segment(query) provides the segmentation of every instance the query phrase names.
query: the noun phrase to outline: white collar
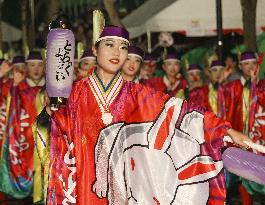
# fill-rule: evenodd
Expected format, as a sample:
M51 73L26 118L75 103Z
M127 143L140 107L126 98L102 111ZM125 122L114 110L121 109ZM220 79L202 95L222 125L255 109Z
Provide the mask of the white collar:
M32 79L28 78L26 78L26 81L27 83L30 87L43 86L45 85L45 79L43 76L42 78L39 82L39 83L36 84Z
M246 82L246 79L242 76L241 75L240 80L242 85L244 86Z
M180 81L178 78L172 87L171 88L171 84L169 80L166 76L165 74L163 77L163 81L165 84L167 88L167 90L171 91L175 90L180 83Z
M134 83L139 83L140 81L140 80L139 76L136 76L133 80Z

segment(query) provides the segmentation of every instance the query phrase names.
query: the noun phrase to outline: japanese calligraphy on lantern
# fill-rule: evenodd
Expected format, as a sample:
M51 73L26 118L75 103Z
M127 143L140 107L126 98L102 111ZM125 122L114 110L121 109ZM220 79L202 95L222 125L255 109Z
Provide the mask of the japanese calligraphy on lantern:
M74 35L71 30L65 29L58 28L54 29L51 29L48 35L47 40L47 54L46 77L46 86L49 97L61 97L68 98L71 92L72 85L73 81L74 71L73 67L75 46L75 42Z
M55 55L55 56L58 60L59 61L56 72L56 80L58 81L65 80L67 76L68 77L70 76L69 69L70 69L72 65L70 53L71 53L71 43L67 40L66 39L64 47L60 48L59 46L58 51Z

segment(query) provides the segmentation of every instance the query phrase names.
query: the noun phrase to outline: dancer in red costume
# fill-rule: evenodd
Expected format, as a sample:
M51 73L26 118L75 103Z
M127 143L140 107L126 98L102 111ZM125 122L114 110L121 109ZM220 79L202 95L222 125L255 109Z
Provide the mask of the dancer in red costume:
M131 200L130 196L123 192L118 192L126 188L117 184L111 176L103 183L108 185L109 191L105 192L101 191L100 184L96 178L96 163L101 155L106 156L108 149L101 149L100 156L95 154L99 150L95 150L100 131L108 125L113 127L105 133L110 139L115 132L119 121L128 124L134 123L144 126L148 122L156 121L162 112L167 116L165 123L162 123L162 128L155 146L155 150L159 151L166 139L163 133L170 133L175 129L187 129L187 134L192 136L198 134L198 128L203 134L202 142L205 142L202 153L209 154L209 158L219 159L213 144L221 143L216 151L222 147L222 136L228 133L236 143L245 146L242 140L248 140L248 138L230 128L229 124L215 117L213 113L191 106L186 102L179 99L169 99L169 96L142 85L124 81L119 71L127 58L129 34L125 29L113 26L109 26L104 29L94 48L94 53L97 58L97 67L90 77L80 81L74 85L71 95L66 106L61 108L56 112L51 113L50 109L46 106L46 110L51 116L51 168L47 204L58 204L99 205L120 199L126 200L115 205L126 204ZM225 197L224 181L217 171L212 177L204 178L207 182L207 190L204 194L205 198L211 204L224 203ZM191 168L193 173L210 172L218 169L212 160L211 165L194 164ZM153 196L150 200L163 203L163 198ZM196 201L201 194L198 188L192 200ZM192 176L184 171L181 180ZM157 187L153 186L147 191L149 196ZM178 123L170 125L171 118L178 119ZM108 158L104 158L101 162L103 166L108 164ZM136 134L141 132L132 129L131 134ZM107 198L107 192L114 193ZM174 198L174 189L172 194L170 197ZM118 177L123 180L123 174ZM133 167L133 160L123 158L132 162ZM48 115L44 111L42 115ZM208 190L209 184L212 189ZM160 128L154 126L155 130ZM93 186L94 181L98 182ZM177 110L181 112L175 114ZM177 145L173 142L172 146Z
M151 54L146 54L144 58L143 66L141 67L139 76L140 80L146 80L151 78L154 77L157 65L157 57L155 55Z
M180 58L175 54L169 53L165 58L163 64L163 68L166 74L162 77L155 77L142 82L144 83L144 84L156 90L156 91L160 91L168 94L171 96L176 96L177 94L180 90L184 90L188 85L186 80L180 75L181 63Z
M209 85L205 85L197 88L194 88L189 94L189 102L202 106L213 112L218 116L220 117L224 116L221 113L220 108L220 104L222 100L222 98L219 86L219 81L221 80L223 73L225 69L225 65L220 61L217 60L213 61L210 68L209 67L210 75L210 81L211 81Z
M33 177L33 157L34 143L31 126L35 120L38 113L35 104L37 94L44 85L45 81L43 77L44 71L44 63L41 55L39 52L33 51L29 55L26 61L26 67L25 67L24 57L17 58L18 63L14 63L14 80L10 81L11 86L9 92L10 99L8 104L8 119L5 134L6 137L4 142L3 157L1 163L1 190L12 197L20 199L28 197L32 195ZM27 78L24 77L27 73Z

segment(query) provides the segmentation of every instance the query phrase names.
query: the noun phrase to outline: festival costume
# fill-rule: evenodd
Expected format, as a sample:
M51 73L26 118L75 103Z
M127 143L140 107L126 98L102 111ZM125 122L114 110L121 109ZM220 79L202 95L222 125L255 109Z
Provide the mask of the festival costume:
M50 167L47 204L67 204L90 205L113 204L117 205L132 204L173 204L180 203L185 204L189 203L198 204L225 204L225 185L222 171L221 150L223 146L223 137L230 128L230 124L220 119L216 118L214 114L199 107L195 107L180 99L171 98L163 93L142 85L124 81L118 72L106 88L95 71L91 76L75 83L65 106L61 106L44 124L48 124L51 119L50 148ZM122 28L112 26L105 27L98 41L113 37L129 41L128 32ZM38 119L44 119L40 115ZM45 115L45 110L41 113Z
M32 131L32 125L35 120L37 115L37 111L35 103L37 94L45 83L44 78L40 80L38 86L30 79L28 78L15 87L12 85L10 89L10 96L11 96L6 129L6 135L3 148L3 155L1 163L1 183L0 190L11 196L11 197L19 199L28 197L32 195L33 177L33 171L34 173L33 165L34 141ZM29 55L27 62L34 60L40 60L31 58L35 53ZM13 84L11 80L11 85Z
M192 89L189 93L188 101L191 103L202 106L213 112L219 117L223 118L224 116L221 103L223 102L223 90L222 86L219 86L218 83L213 83L215 84L210 83L209 85L206 85ZM225 68L222 62L220 61L213 61L210 69L217 67ZM195 70L201 70L201 69L197 64L193 64L189 66L189 68L188 72L191 72Z
M88 79L77 82L73 88L72 93L65 108L61 108L58 112L53 113L51 129L51 157L50 162L51 168L48 195L48 204L58 204L69 202L79 204L107 204L107 200L98 198L92 191L92 187L98 173L95 168L103 163L106 167L108 163L108 158L101 158L99 159L104 161L97 162L102 154L107 157L110 146L100 151L100 155L95 147L99 146L100 140L99 136L100 130L110 124L108 129L104 131L104 136L110 134L109 138L111 139L117 134L121 124L125 127L128 123L128 130L132 124L143 126L146 132L158 118L162 111L169 119L155 128L166 126L160 131L162 135L153 149L161 150L166 139L163 135L164 128L167 130L165 134L172 133L175 126L179 131L179 136L184 134L185 130L192 135L199 130L202 134L200 143L196 145L198 154L209 155L206 160L208 164L205 171L204 166L200 167L204 170L194 168L199 172L206 173L204 177L199 179L190 179L199 182L206 180L207 182L203 186L209 192L203 197L209 197L209 204L220 204L224 202L225 198L225 186L221 171L220 163L214 164L210 163L211 157L215 160L220 160L220 150L223 145L222 137L230 126L226 123L216 118L213 113L207 112L198 108L190 107L185 101L177 100L173 106L163 111L166 101L169 103L168 96L141 85L128 82L124 82L118 74L110 84L110 89L104 89L98 78L94 72ZM109 202L114 200L117 205L131 200L129 195L126 196L126 192L118 192L120 188L125 189L125 187L116 187L112 180L118 179L110 176L108 180L109 191L112 191L114 195L108 197ZM191 165L191 169L205 162L199 162L195 156L196 160ZM193 189L194 193L197 193L201 186L195 185ZM178 121L169 126L173 115ZM151 200L158 200L163 204L163 199L158 196ZM193 197L190 196L192 201L198 200L198 194ZM121 198L123 199L116 198L118 193L122 193ZM194 176L186 176L184 173L183 180ZM149 187L150 192L154 191L155 187ZM124 155L124 160L131 163L131 159L126 159ZM172 146L174 147L176 143L173 139ZM185 199L181 195L177 195L183 200ZM170 195L171 199L172 201L175 195ZM160 121L166 118L160 116ZM137 129L131 132L137 134ZM107 99L106 105L103 96ZM189 158L187 155L183 162ZM210 182L210 191L205 187L209 187ZM179 192L185 193L186 189ZM175 192L175 188L169 192ZM216 128L213 132L212 126ZM150 200L149 196L145 200ZM175 109L176 113L172 115ZM215 150L215 146L219 147Z
M6 193L14 198L24 198L30 196L32 192L33 174L33 157L34 143L32 135L31 126L35 119L36 115L36 111L32 104L35 102L36 93L38 92L38 88L33 89L25 88L29 85L27 85L23 82L18 85L18 86L11 89L11 97L8 115L8 119L6 129L6 136L4 142L3 151L3 155L1 163L1 185L0 187L1 191Z

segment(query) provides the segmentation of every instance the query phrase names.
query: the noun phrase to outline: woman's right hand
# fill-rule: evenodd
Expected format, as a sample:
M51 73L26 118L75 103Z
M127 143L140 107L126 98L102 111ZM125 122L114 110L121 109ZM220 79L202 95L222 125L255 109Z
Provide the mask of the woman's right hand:
M232 67L228 65L229 66L225 67L222 73L221 78L220 78L218 83L221 84L225 82L226 82L226 81L231 74L233 70L232 71Z
M7 62L9 61L3 61L0 67L0 78L6 75L12 68L12 66Z
M26 75L25 71L23 70L19 70L15 69L14 72L14 84L12 85L16 86L25 79Z

